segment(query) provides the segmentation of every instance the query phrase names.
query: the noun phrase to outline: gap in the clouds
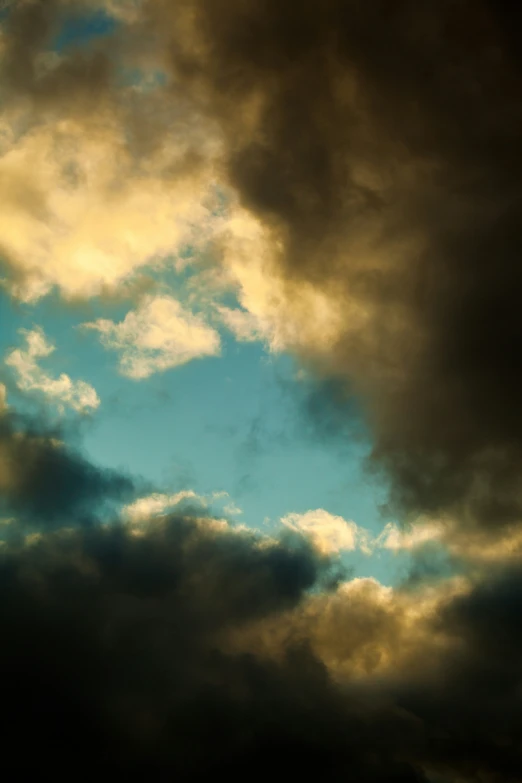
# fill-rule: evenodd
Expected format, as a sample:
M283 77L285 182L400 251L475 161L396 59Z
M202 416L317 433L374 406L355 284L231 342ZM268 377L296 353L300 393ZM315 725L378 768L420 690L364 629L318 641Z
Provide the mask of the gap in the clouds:
M242 511L233 519L269 534L280 535L282 516L321 508L379 534L385 522L378 511L386 490L367 476L362 465L372 446L353 400L347 417L351 423L338 437L329 432L319 436L307 423L309 412L304 401L317 392L312 381L303 380L298 363L291 356L268 354L261 343L239 343L226 334L222 335L222 356L217 358L199 359L138 382L118 375L116 353L104 349L94 335L77 328L81 323L101 317L120 321L133 305L130 301L111 302L97 298L66 305L55 292L33 305L16 304L0 296L0 315L7 328L0 334L1 353L22 343L16 329L40 326L57 350L44 360L46 368L57 376L62 372L93 385L102 401L98 410L81 422L82 442L88 457L101 466L119 468L143 478L149 485L168 493L190 489L205 497L223 490ZM399 581L398 573L404 574L404 559L386 551L370 557L358 552L342 553L342 561L357 576L373 576L386 584ZM169 292L185 301L183 286L189 284L194 270L176 276L177 290ZM320 404L322 389L314 402ZM356 434L350 437L350 425Z
M116 19L100 8L90 12L81 13L78 9L74 14L70 12L63 15L59 28L51 42L50 48L59 54L72 47L77 48L91 43L99 38L111 35L116 31L118 24Z

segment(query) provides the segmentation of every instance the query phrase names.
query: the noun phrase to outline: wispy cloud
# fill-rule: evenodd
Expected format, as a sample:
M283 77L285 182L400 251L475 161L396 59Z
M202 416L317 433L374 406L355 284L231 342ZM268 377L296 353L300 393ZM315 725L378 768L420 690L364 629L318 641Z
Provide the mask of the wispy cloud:
M103 345L120 353L119 369L122 374L135 380L147 378L155 373L164 371L184 364L196 358L220 355L220 335L200 317L188 311L174 298L167 296L145 297L136 310L130 311L120 323L105 319L99 319L95 322L83 324L84 328L98 331Z
M72 380L67 374L63 373L57 378L53 378L44 371L38 364L38 360L47 357L55 351L55 346L48 341L42 329L38 327L32 330L21 329L19 333L25 336L26 347L21 349L15 349L6 356L5 363L15 371L17 385L20 390L29 392L36 391L43 393L48 399L60 408L69 407L80 412L96 409L101 402L93 386L82 380Z
M266 335L258 318L252 313L244 310L222 306L218 306L217 310L224 324L234 335L238 341L245 342L251 342L263 339Z

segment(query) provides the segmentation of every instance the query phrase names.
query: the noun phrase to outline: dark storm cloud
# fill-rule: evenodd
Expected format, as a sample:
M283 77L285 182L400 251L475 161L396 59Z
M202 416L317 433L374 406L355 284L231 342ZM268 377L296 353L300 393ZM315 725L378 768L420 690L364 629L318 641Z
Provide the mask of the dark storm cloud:
M449 652L442 656L433 655L430 665L425 667L419 676L403 676L394 698L407 710L422 717L427 735L433 738L425 758L427 762L438 756L447 772L459 770L465 780L519 780L522 773L522 734L520 730L522 715L520 654L522 641L520 626L522 603L522 572L519 565L515 568L501 570L476 584L470 592L452 599L442 610L433 624L433 634L441 631L455 642Z
M417 620L419 634L415 641L398 598L384 605L364 597L337 597L338 611L328 613L329 597L308 592L330 578L330 566L301 541L270 541L204 520L172 516L149 524L138 534L120 525L54 532L29 545L4 547L0 555L1 691L4 714L10 716L3 734L5 763L28 769L52 768L57 775L103 771L118 774L136 773L165 779L194 780L206 774L225 774L232 779L313 775L321 779L370 783L425 783L441 779L498 783L517 781L522 765L520 726L518 601L519 574L480 584L470 594L445 600L434 617ZM339 663L357 660L371 644L395 654L404 644L411 649L394 671L362 678L334 677L315 647L319 622L322 655ZM255 641L236 650L229 639L253 624L267 622L280 629L280 638L270 656ZM451 642L444 648L437 642L441 634ZM20 738L25 742L24 758L20 757ZM301 633L287 633L294 622Z
M0 549L1 700L7 720L3 734L5 763L24 770L51 769L57 775L134 772L166 779L194 780L205 774L225 774L234 781L253 769L257 777L312 774L324 780L356 780L365 783L433 783L439 774L451 780L511 783L522 769L519 612L522 580L519 566L508 570L500 565L463 594L441 591L435 610L422 609L423 593L396 593L385 600L377 582L346 592L335 590L342 572L300 536L275 540L231 527L216 519L174 515L130 525L94 523L95 513L107 498L119 499L134 488L127 478L101 471L55 438L58 434L5 410L0 420L0 487L4 504L19 515ZM24 541L25 518L43 535ZM365 677L351 675L362 665ZM22 738L27 752L19 756Z
M60 440L63 434L58 430L54 431L36 419L32 420L10 412L4 412L0 417L0 508L5 515L14 515L29 528L40 530L92 521L99 510L112 501L124 501L133 497L135 493L135 484L130 478L115 471L95 467L81 454L68 446Z
M220 652L220 638L232 627L294 606L320 576L322 567L311 550L275 543L261 548L255 538L217 531L188 519L172 518L143 537L134 537L121 528L57 535L23 550L7 552L0 565L1 613L4 643L1 650L3 707L10 716L6 745L22 733L37 767L51 765L60 772L68 769L134 771L192 779L206 772L224 772L236 779L255 767L256 774L277 770L283 774L304 769L336 778L343 770L361 771L361 780L393 780L394 762L386 749L386 767L382 759L368 760L354 746L346 748L343 702L319 661L304 647L288 651L282 664L264 662L253 654L232 656ZM405 765L405 780L423 780ZM366 769L376 769L377 777L366 777Z
M279 244L279 271L290 280L310 282L346 307L346 328L329 356L317 358L319 370L358 389L375 432L375 462L391 478L393 504L414 514L452 511L466 524L498 525L521 517L522 419L519 412L521 347L520 294L522 131L521 71L516 22L520 15L508 5L477 1L371 2L327 0L292 3L278 0L226 1L181 3L173 15L165 4L148 2L149 14L171 24L173 73L193 86L194 95L220 120L228 140L227 171L244 204L270 225ZM363 326L352 323L353 302L367 314ZM190 29L180 23L183 7L192 11Z

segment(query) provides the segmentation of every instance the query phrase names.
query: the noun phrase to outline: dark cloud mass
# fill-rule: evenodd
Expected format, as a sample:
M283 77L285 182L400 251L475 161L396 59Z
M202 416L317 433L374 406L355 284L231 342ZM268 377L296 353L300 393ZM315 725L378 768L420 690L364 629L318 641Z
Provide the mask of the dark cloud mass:
M93 521L106 504L133 498L136 492L135 484L132 479L117 472L95 467L80 453L65 444L61 439L64 435L58 429L53 430L36 419L30 419L11 412L0 413L0 512L8 516L12 514L17 518L17 527L22 526L26 529L47 530L64 526L86 524Z
M52 770L54 775L137 774L167 780L194 780L205 774L225 774L232 780L312 774L324 780L421 783L438 780L436 772L458 781L516 781L522 768L519 689L520 685L519 571L476 588L469 594L443 601L435 616L419 621L420 636L394 671L366 678L338 677L322 658L353 663L375 643L395 656L409 634L400 605L384 607L363 593L352 599L308 592L331 581L331 567L304 543L267 541L208 520L172 516L147 524L140 532L121 525L53 532L29 543L5 545L0 553L1 695L7 722L3 732L4 762L21 770ZM248 640L248 629L268 623L278 631L278 641L267 646ZM450 641L445 649L433 643L441 635ZM233 637L245 633L247 642L236 646ZM368 675L379 660L370 654ZM316 649L319 622L322 656Z
M176 100L222 134L221 175L269 231L274 258L271 273L287 285L289 314L304 284L312 284L344 317L329 348L300 345L299 357L317 377L306 405L324 431L340 429L343 390L358 394L374 438L373 466L389 479L391 503L405 515L448 515L462 543L469 530L489 544L500 530L515 532L522 519L521 310L522 191L520 11L507 2L476 0L143 0L139 13L122 16L113 38L74 52L42 72L36 67L66 10L86 4L19 0L3 16L3 101L30 126L52 115L82 121L112 108L142 155L168 133L170 108L141 117L139 106L158 107L153 98L128 110L118 100L116 56L155 55L170 77L160 101ZM230 780L305 779L362 783L518 783L522 778L522 572L519 558L467 574L464 588L454 589L428 554L417 570L436 574L428 586L416 574L400 589L389 592L367 579L339 587L339 569L302 540L274 540L193 515L165 516L136 526L119 521L114 507L135 497L137 484L125 476L96 467L49 429L5 410L0 414L0 503L3 537L0 548L0 696L5 722L1 735L3 768L64 779L129 774L148 780L194 781L210 775ZM204 165L196 136L188 143L186 169Z
M275 0L192 2L194 37L176 38L176 12L170 17L163 4L148 3L151 12L170 19L173 33L172 56L175 72L184 76L223 125L228 142L227 174L245 204L271 226L279 246L277 271L290 281L311 282L346 309L346 327L328 355L306 357L325 373L357 387L375 432L375 462L391 478L393 503L410 513L457 513L464 523L497 526L520 518L519 474L522 461L522 432L519 412L521 329L519 324L521 156L522 106L518 11L506 3L487 3L480 0L364 3L333 0L292 3ZM363 320L354 319L355 305Z

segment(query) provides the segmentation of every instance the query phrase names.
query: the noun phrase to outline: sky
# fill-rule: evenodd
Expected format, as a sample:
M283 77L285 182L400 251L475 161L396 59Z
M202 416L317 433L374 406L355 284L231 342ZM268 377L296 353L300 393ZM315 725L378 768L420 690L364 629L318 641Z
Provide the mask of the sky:
M516 7L487 0L435 0L359 3L354 0L169 0L7 0L0 7L0 592L2 700L9 715L8 756L28 772L141 774L152 779L193 780L205 775L295 777L310 772L324 780L372 783L509 783L522 779L520 632L522 605L522 422L519 411L522 335L520 320L522 69ZM34 751L28 759L17 756L22 735Z

